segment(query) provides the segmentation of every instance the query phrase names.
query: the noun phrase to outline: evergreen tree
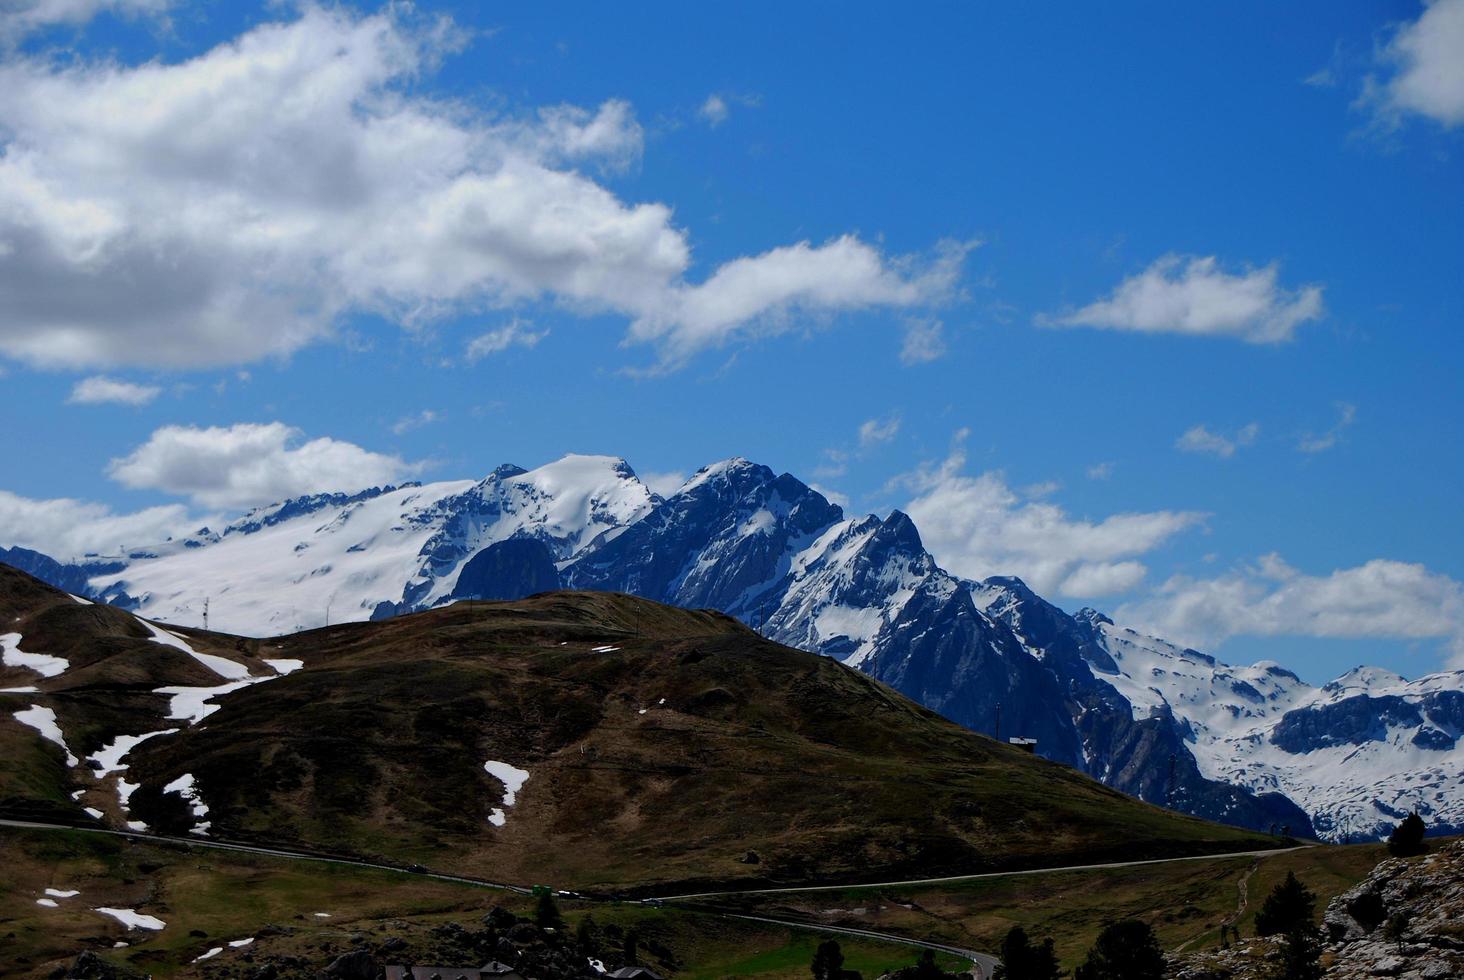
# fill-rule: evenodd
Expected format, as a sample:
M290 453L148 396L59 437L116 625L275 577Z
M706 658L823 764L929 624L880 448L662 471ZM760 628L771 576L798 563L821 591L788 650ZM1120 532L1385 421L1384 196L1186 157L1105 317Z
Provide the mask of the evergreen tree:
M1010 929L1000 947L1001 964L994 975L994 980L1058 980L1061 974L1051 938L1047 938L1039 945L1032 944L1024 930L1020 926Z
M1427 849L1423 843L1426 829L1423 819L1414 811L1408 815L1392 832L1386 844L1391 855L1401 857L1414 856L1422 853Z
M1074 975L1074 980L1162 980L1165 968L1164 954L1149 924L1136 920L1123 920L1105 928Z
M535 915L536 924L541 928L548 928L559 929L563 927L562 916L552 893L546 890L539 897Z
M842 974L843 958L839 943L833 940L826 940L819 945L814 955L811 966L811 970L814 980L840 980Z
M1319 930L1309 921L1292 927L1284 933L1281 957L1276 963L1272 975L1277 980L1321 980L1323 973L1320 963L1321 947Z
M1264 902L1256 917L1256 931L1258 936L1267 936L1281 934L1304 925L1310 927L1314 919L1315 895L1295 877L1294 872L1288 872L1286 879L1276 886Z
M581 952L588 956L596 956L599 951L599 940L597 928L592 915L586 915L579 923L576 929L576 942Z

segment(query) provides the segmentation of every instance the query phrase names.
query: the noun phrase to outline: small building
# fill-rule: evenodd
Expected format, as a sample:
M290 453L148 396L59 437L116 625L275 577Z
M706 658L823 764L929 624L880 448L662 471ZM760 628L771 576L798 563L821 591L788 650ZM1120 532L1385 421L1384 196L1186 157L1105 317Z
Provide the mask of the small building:
M664 980L659 974L649 968L641 966L629 966L617 970L606 975L611 980Z
M1013 746L1034 754L1036 753L1037 743L1037 739L1025 737L1017 736L1008 739L1008 743Z

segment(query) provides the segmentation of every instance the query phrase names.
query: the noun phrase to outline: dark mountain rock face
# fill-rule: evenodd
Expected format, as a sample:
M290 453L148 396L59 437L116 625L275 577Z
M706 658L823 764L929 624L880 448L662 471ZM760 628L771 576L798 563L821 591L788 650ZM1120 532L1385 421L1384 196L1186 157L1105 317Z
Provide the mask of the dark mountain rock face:
M1204 777L1188 747L1189 731L1168 709L1149 718L1135 719L1132 705L1103 677L1119 675L1119 667L1097 639L1099 627L1113 622L1091 608L1070 616L1040 597L1017 578L991 578L976 586L977 593L991 600L987 611L1007 624L1029 647L1043 650L1043 663L1056 679L1068 717L1083 747L1078 765L1095 778L1146 801L1228 823L1256 828L1289 827L1294 834L1310 834L1313 828L1307 813L1285 796L1274 793L1253 794L1241 788ZM1213 663L1213 658L1189 651L1198 659Z
M1089 608L1069 615L1011 576L965 581L940 568L907 514L853 518L795 477L739 458L705 468L664 500L647 491L623 460L568 457L536 472L509 465L401 516L400 523L422 532L419 569L402 581L400 592L362 606L379 620L469 597L511 599L557 588L622 592L681 607L715 609L736 617L773 641L831 657L871 675L961 725L993 736L1035 738L1037 752L1147 801L1253 829L1284 825L1304 834L1314 823L1265 778L1246 780L1230 762L1235 748L1216 749L1216 731L1190 709L1197 703L1218 704L1235 720L1268 719L1263 742L1293 754L1375 742L1391 727L1414 725L1411 744L1431 753L1452 751L1464 733L1464 692L1446 690L1403 697L1354 695L1315 705L1298 677L1275 664L1233 669L1202 653L1157 641L1165 650L1141 649L1147 639ZM318 510L364 505L383 490L351 496L322 494L255 511L218 535L200 530L200 547L306 514L301 534L316 533ZM98 597L86 581L107 571L94 561L65 565L13 548L14 562L75 593L138 609L119 584ZM1185 692L1156 678L1172 666L1204 684ZM1135 651L1151 658L1140 675L1128 659ZM1323 693L1339 697L1352 688L1329 686ZM602 490L588 495L586 479L599 480ZM1352 678L1358 692L1374 681Z
M1333 703L1296 710L1287 713L1273 731L1270 742L1285 751L1298 754L1340 744L1360 745L1368 741L1386 739L1389 725L1418 725L1423 722L1418 709L1399 696L1375 697L1359 695Z
M543 542L530 538L512 538L489 545L464 564L452 594L453 599L514 600L560 588L560 577L551 553Z
M91 594L86 580L94 573L86 567L74 564L64 564L44 554L21 547L8 548L0 547L0 563L9 565L65 591L84 596ZM113 565L100 568L98 572L117 570L120 566Z

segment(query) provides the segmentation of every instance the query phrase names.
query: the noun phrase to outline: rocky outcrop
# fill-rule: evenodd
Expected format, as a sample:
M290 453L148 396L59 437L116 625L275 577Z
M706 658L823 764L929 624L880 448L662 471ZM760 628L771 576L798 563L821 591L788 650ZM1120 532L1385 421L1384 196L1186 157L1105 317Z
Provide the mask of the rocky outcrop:
M1415 860L1390 859L1379 864L1366 880L1332 900L1323 920L1332 964L1326 975L1344 980L1377 977L1397 977L1406 980L1441 980L1464 977L1464 840L1438 845L1434 853Z
M1434 853L1413 860L1391 859L1381 862L1362 882L1331 900L1324 914L1322 932L1326 947L1322 960L1327 980L1363 980L1367 978L1397 978L1401 980L1456 980L1464 975L1464 840L1437 845ZM1226 949L1199 952L1171 961L1169 980L1267 980L1274 975L1283 942L1279 937L1245 940Z

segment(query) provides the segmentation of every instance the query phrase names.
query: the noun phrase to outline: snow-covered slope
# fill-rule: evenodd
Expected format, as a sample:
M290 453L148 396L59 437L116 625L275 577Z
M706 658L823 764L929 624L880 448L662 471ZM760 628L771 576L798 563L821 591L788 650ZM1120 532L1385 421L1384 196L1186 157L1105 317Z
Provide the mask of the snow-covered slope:
M543 541L559 560L569 560L593 542L645 515L655 498L621 459L573 455L531 471L505 465L480 482L452 481L343 495L301 498L251 512L216 534L206 530L191 539L156 549L90 581L94 592L155 619L200 626L207 598L211 629L264 637L351 620L431 605L449 595L464 561L490 543L518 536Z
M573 588L624 591L680 606L720 608L783 643L835 657L876 677L957 722L993 735L1036 737L1039 751L1145 800L1248 826L1314 829L1332 839L1375 836L1412 807L1441 826L1464 828L1464 673L1442 674L1411 682L1379 670L1357 670L1318 690L1273 662L1240 668L1117 625L1090 609L1069 615L1010 577L966 582L938 567L906 514L853 518L796 478L740 458L705 467L664 500L649 492L622 459L570 455L532 471L504 465L484 479L302 498L258 510L217 531L82 567L26 552L17 559L156 620L197 626L208 598L211 628L254 635L277 634L337 621L394 615L472 596L513 598L514 589Z

